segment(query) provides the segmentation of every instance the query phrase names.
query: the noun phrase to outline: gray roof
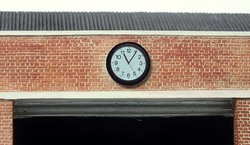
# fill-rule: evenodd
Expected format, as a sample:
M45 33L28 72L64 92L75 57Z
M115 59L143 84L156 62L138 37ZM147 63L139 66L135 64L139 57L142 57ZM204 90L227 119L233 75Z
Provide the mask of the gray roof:
M37 31L46 31L79 30L142 30L149 31L153 30L166 31L250 31L250 14L219 14L197 13L149 13L141 12L129 13L107 12L0 12L0 31L17 31L21 30L30 31L30 30Z

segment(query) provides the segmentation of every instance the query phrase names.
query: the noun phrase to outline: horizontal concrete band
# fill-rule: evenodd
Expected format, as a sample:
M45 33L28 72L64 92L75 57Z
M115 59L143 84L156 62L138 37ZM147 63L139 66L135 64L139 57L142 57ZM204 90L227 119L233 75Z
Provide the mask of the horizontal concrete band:
M158 35L173 36L250 36L250 32L232 31L152 31L134 30L136 31L131 30L127 31L119 30L112 30L108 31L104 30L97 30L99 31L93 30L89 30L85 31L0 31L0 36L75 36L94 35L150 35L155 36L153 35L160 36Z
M100 91L78 92L26 92L1 92L0 95L0 99L8 99L12 100L19 99L127 99L125 98L132 99L154 99L175 98L250 98L250 90L215 90L211 91L207 90L204 90L200 91Z

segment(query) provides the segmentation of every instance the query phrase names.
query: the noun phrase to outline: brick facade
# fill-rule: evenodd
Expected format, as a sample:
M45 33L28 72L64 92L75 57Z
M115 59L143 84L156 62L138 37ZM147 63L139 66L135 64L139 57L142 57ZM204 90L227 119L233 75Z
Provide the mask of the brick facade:
M0 145L13 145L13 105L12 101L4 100L0 100Z
M124 90L148 91L191 90L249 90L250 86L250 37L236 37L194 36L110 36L107 35L103 36L8 36L1 36L0 41L0 92L21 91L101 91ZM105 65L107 55L111 48L121 42L136 42L145 48L148 52L151 58L152 65L151 74L146 82L139 86L134 88L126 88L115 83L108 74ZM235 145L245 145L250 144L249 121L250 117L249 113L250 101L246 100L237 99L235 106ZM12 145L12 101L0 100L0 145Z
M235 108L234 125L234 139L235 145L250 145L250 99L236 99L235 102Z
M138 43L144 47L150 55L152 63L151 75L147 81L139 87L133 88L133 90L163 91L172 90L217 90L234 89L241 90L250 88L250 37L232 37L192 36L31 36L23 37L14 36L12 37L1 37L0 42L0 81L0 91L99 91L122 90L127 89L117 84L111 79L106 70L105 63L106 57L111 48L119 43L128 41Z

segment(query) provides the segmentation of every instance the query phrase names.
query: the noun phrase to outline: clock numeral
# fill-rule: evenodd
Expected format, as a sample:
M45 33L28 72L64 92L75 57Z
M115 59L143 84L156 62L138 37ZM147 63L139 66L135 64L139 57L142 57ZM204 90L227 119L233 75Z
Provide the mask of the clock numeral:
M141 59L142 56L140 55L138 55L138 59Z
M136 72L133 72L133 75L136 76Z
M122 71L122 77L124 75L124 71Z
M127 77L130 78L130 73L127 73Z
M120 70L120 68L118 67L116 67L116 71L119 72Z
M116 59L121 59L121 55L116 55Z
M131 53L131 48L128 48L127 51L127 53Z
M141 67L143 64L143 62L141 60L139 64Z
M114 65L118 65L118 61L113 62L116 64Z
M136 70L141 71L141 68L140 67Z
M121 50L121 55L124 55L125 53L125 51Z

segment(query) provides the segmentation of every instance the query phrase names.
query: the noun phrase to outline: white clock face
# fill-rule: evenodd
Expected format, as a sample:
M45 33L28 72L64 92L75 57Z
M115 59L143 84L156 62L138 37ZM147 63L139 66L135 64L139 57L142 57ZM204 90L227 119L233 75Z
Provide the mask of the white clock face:
M148 54L144 48L138 44L131 42L127 42L116 45L111 51L110 51L107 57L106 64L107 69L111 77L117 82L124 85L135 85L141 82L145 79L149 72L150 68L150 59Z
M129 81L130 80L134 80L141 76L145 70L146 66L146 61L144 56L141 51L140 52L137 48L130 46L126 46L120 48L115 51L111 59L111 67L113 71L116 76L123 80Z

